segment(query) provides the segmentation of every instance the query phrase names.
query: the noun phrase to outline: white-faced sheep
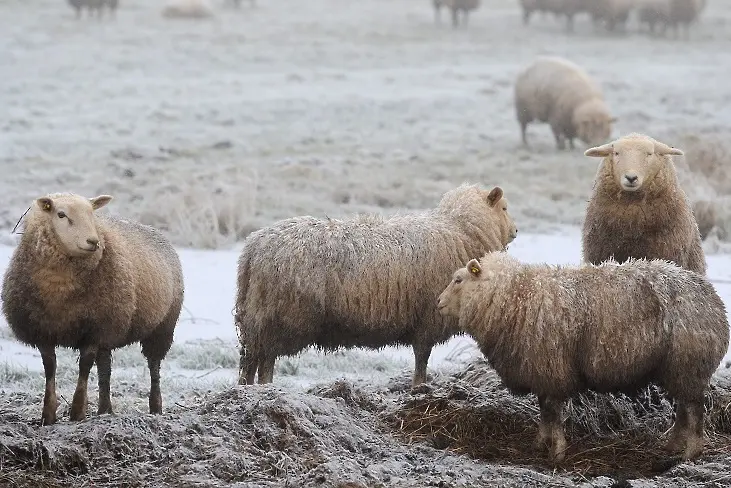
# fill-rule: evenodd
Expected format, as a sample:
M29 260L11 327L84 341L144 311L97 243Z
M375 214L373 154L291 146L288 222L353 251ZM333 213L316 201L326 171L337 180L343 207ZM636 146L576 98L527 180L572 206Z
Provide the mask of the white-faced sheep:
M196 19L207 18L213 16L213 11L208 0L168 0L167 4L164 7L162 13L163 17L170 18L187 18Z
M96 210L106 205L112 197L104 195L89 199L74 194L60 193L37 198L27 214L23 233L4 277L2 289L2 310L13 333L22 342L40 350L45 372L46 384L42 420L45 425L55 423L57 405L55 381L56 365L55 348L59 346L80 350L78 381L71 406L70 420L82 420L86 416L88 375L96 361L98 371L99 395L98 413L111 413L110 386L112 350L137 342L141 343L143 355L147 358L151 380L149 407L151 413L161 413L160 366L173 342L173 335L183 300L183 278L179 258L170 243L154 228L114 217L94 214Z
M259 383L271 383L276 357L296 354L312 344L326 350L348 347L380 348L389 345L412 345L415 357L414 386L425 381L428 360L433 346L449 339L456 331L456 321L444 320L434 309L433 302L446 284L453 269L488 251L504 249L517 235L517 229L507 210L507 202L498 186L487 192L475 185L463 185L446 193L436 208L428 211L394 216L363 215L346 220L299 217L283 220L249 235L239 258L235 318L241 344L240 384L252 384L257 371Z
M520 125L523 144L527 146L526 132L528 124L535 120L550 124L558 149L562 150L566 148L565 140L568 139L570 148L574 148L573 139L577 137L589 146L607 141L611 134L611 124L617 119L611 116L600 88L583 69L568 60L557 57L540 57L519 73L515 83L514 100L517 119Z
M452 281L440 295L437 307L446 316L459 316L459 327L473 337L506 386L515 394L533 393L538 397L541 415L536 443L539 447L550 441L550 456L559 462L565 458L566 441L561 422L561 412L564 402L574 394L589 389L602 393L619 392L633 394L650 383L658 383L678 402L676 417L666 447L671 450L683 449L683 459L696 458L703 450L704 391L728 348L729 328L724 304L711 284L702 276L662 260L631 260L621 265L611 261L595 266L554 266L522 263L506 253L491 253L454 272Z
M602 158L595 178L593 191L588 204L582 231L583 259L589 263L597 264L610 258L622 262L630 258L665 259L692 271L705 274L706 264L699 230L688 197L679 185L676 170L670 155L683 155L682 151L642 134L632 133L605 145L589 149L585 152L586 156Z
M463 25L467 25L468 21L469 12L477 9L480 5L480 0L433 0L433 4L435 11L435 21L440 22L440 8L443 6L451 11L453 28L459 26L459 12L462 11Z

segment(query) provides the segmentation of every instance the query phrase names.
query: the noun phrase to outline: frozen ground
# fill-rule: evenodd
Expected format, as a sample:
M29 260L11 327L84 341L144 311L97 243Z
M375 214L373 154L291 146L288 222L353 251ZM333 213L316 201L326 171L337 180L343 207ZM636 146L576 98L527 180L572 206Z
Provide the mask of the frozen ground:
M92 417L86 425L37 428L44 383L38 354L14 342L8 329L0 324L0 445L11 435L1 425L18 425L35 447L98 441L97 432L115 440L132 429L136 446L158 434L160 446L184 437L199 442L190 432L216 425L194 449L200 456L182 486L216 486L235 479L287 480L286 449L282 448L263 474L250 464L224 465L228 451L209 463L205 458L228 432L222 423L257 415L249 401L277 407L265 414L276 420L281 412L315 411L318 428L291 423L299 438L328 433L328 414L339 410L330 403L321 404L304 389L341 379L384 393L394 381L407 382L414 363L409 348L320 354L313 351L277 362L274 386L246 391L234 387L238 355L232 319L237 238L276 219L299 214L340 216L362 211L390 212L433 206L443 192L465 180L504 187L521 234L509 251L526 261L579 262L579 230L597 162L576 152L557 152L547 126L530 126L531 149L521 148L512 105L512 82L519 69L539 53L565 55L582 65L600 81L618 122L614 135L640 130L682 148L690 139L726 141L731 134L731 94L726 83L731 74L731 2L712 0L688 41L649 38L631 21L627 35L596 32L586 18L577 20L575 35L565 35L562 23L538 17L524 28L516 0L483 0L466 29L453 30L446 21L435 26L430 0L258 0L258 7L235 10L215 0L215 18L202 21L166 20L160 14L163 1L122 0L116 20L76 19L64 0L5 0L0 3L0 105L4 110L0 125L0 231L0 270L4 271L14 239L9 232L32 199L46 192L66 190L116 196L109 210L162 228L178 246L185 271L186 300L173 349L163 367L162 386L167 417L159 421L147 417L148 375L137 345L115 352L112 389L117 417ZM406 448L392 439L369 435L374 420L367 411L352 411L352 418L336 418L337 430L356 425L362 442L376 444L379 455L396 459L369 477L390 486L408 486L404 473L417 487L442 481L444 485L567 486L589 481L503 462L494 465L451 454ZM731 173L725 148L696 172L693 157L677 158L684 187L694 200L710 199L726 212L718 222L726 228L707 243L709 274L727 305L731 297L731 257L727 240L731 232ZM442 379L478 355L471 340L460 337L434 349L429 366L431 375ZM76 379L76 356L69 351L59 353L60 419L68 424L68 404ZM323 445L318 456L337 451L340 456L323 465L343 474L367 466L373 454L363 450L351 460L347 453L361 448ZM679 468L687 482L655 481L659 486L682 486L717 479L714 469L731 463L711 457L708 462ZM96 409L96 372L91 373L90 412ZM314 478L292 478L309 487L323 476L315 471ZM228 402L243 403L224 415L218 410ZM145 474L133 476L135 486L144 486ZM245 455L265 456L266 446ZM149 456L143 447L134 455Z

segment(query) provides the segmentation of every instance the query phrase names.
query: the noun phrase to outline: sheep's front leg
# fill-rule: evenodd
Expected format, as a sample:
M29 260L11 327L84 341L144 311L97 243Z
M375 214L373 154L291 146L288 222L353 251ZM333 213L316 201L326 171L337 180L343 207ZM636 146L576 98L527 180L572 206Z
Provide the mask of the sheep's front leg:
M110 349L100 349L97 353L96 358L99 392L98 414L113 414L110 396L110 385L112 354Z
M76 389L73 397L70 414L70 420L75 421L84 420L86 416L87 404L87 393L88 379L90 371L95 362L96 356L96 347L85 347L80 350L79 367L79 374Z
M417 342L413 344L413 349L415 357L415 368L412 380L412 388L427 381L427 367L432 348L432 345L425 345Z
M162 414L162 399L160 385L160 373L161 361L160 359L148 358L148 366L150 373L150 383L149 406L149 410L151 414Z
M42 414L42 425L48 425L56 423L57 418L56 412L57 408L57 400L55 380L56 366L56 359L55 348L50 347L40 349L44 370L46 383L45 385L44 404Z
M550 437L551 442L550 457L555 461L560 462L564 460L567 443L561 423L561 414L563 405L563 401L556 399L547 397L539 398L541 417L538 435L536 439L536 443L543 443Z

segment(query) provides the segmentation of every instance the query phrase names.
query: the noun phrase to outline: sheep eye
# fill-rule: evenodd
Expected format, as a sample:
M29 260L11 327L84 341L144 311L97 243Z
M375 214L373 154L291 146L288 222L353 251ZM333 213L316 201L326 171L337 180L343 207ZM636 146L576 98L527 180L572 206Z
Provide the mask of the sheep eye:
M614 154L614 156L618 157L619 155L619 153L615 151Z
M59 211L57 214L58 217L61 218L65 218L66 216L66 215L63 211Z

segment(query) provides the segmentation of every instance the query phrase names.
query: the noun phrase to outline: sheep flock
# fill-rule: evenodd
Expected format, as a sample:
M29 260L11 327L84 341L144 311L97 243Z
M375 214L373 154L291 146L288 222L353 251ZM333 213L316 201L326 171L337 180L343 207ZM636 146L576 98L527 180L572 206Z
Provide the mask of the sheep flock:
M0 248L8 257L0 271L0 486L470 487L475 486L731 486L731 339L724 280L717 278L723 252L731 247L731 163L723 124L728 97L701 84L727 80L724 53L712 51L711 40L731 38L731 9L715 0L443 0L299 3L282 0L40 0L38 5L15 2L0 5L0 16L19 19L2 38L8 47L6 102L6 209L0 209L0 225L13 235ZM579 251L568 264L562 249L532 249L540 259L527 259L533 240L553 231ZM468 357L440 359L437 351L461 337ZM321 373L335 361L349 371L341 379ZM385 352L408 348L398 366ZM30 360L21 369L12 360L20 349ZM317 381L305 381L298 372L306 366ZM679 77L692 72L696 85ZM201 270L185 267L200 258Z

